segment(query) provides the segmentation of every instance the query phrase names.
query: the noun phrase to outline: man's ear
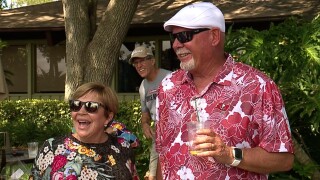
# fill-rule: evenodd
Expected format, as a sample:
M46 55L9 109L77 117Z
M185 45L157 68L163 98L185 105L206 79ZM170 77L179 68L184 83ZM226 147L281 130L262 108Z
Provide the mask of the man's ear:
M221 32L222 33L219 28L214 28L210 30L210 34L212 39L211 43L212 42L211 44L214 46L216 46L220 43L221 39L221 34L222 36Z
M154 66L156 62L155 59L155 58L150 59L152 60L152 65Z

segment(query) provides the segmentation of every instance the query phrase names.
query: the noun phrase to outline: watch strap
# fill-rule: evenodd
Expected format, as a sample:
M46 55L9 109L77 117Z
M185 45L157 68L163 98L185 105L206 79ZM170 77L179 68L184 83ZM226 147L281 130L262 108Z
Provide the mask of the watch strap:
M243 154L242 149L236 148L237 147L232 147L232 152L234 159L232 163L231 162L230 166L234 166L234 167L239 165L242 159ZM241 151L241 154L239 158L236 154L236 151L239 151L237 152Z
M232 163L231 165L230 163L230 166L234 166L235 167L239 165L241 161L241 160L234 159Z

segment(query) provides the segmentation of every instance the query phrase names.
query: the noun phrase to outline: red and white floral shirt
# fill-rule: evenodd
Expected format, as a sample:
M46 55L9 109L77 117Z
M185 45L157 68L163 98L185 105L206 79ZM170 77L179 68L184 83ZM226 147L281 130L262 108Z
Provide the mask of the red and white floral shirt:
M162 170L163 179L173 180L182 179L187 180L198 179L267 179L267 175L250 172L237 168L218 163L212 158L206 158L193 156L189 154L187 143L187 129L186 123L197 118L201 121L210 121L210 128L220 135L220 136L228 146L233 146L241 148L251 148L259 146L269 152L288 152L293 153L293 147L290 128L283 101L279 90L277 86L271 79L261 72L247 65L234 61L230 55L219 73L205 89L199 95L189 73L183 70L177 70L165 78L160 85L157 100L156 148L159 153L159 158Z

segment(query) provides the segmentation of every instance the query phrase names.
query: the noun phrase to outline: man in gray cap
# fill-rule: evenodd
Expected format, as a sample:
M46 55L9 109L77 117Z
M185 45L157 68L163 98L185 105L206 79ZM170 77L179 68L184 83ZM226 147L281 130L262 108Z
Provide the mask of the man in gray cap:
M157 102L156 149L159 154L159 159L157 175L159 179L268 179L268 173L291 170L294 158L290 127L281 95L274 81L261 72L247 65L234 61L231 55L224 52L225 30L224 16L218 8L209 2L199 2L187 6L182 9L164 24L164 29L170 32L173 48L180 62L181 69L174 72L161 83L158 93ZM209 125L197 131L193 144L197 152L196 154L191 154L188 139L187 123L191 121L203 121Z
M139 93L140 97L142 115L141 118L141 124L143 132L146 138L154 140L151 147L150 152L149 173L146 175L149 180L155 180L156 176L157 163L158 159L158 155L155 150L154 137L154 130L151 125L152 120L155 120L156 111L155 113L156 107L155 102L157 94L157 89L160 83L165 76L172 72L164 69L157 68L155 58L151 50L144 46L137 46L132 52L129 61L135 68L139 75L144 79L141 84L139 89Z

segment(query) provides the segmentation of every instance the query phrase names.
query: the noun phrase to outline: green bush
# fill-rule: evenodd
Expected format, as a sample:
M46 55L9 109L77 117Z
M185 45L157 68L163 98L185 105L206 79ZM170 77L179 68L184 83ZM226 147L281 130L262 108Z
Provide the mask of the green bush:
M148 170L149 162L149 146L151 145L151 141L148 141L144 136L141 127L140 119L141 115L141 112L140 101L124 101L120 103L120 106L119 111L115 119L120 122L124 123L129 130L135 133L135 134L138 138L140 140L140 144L138 148L136 150L135 148L136 155L137 169L140 176L140 179L143 179L143 177Z
M41 145L46 139L70 133L72 129L72 123L67 102L56 100L49 100L27 99L26 100L8 101L4 101L0 102L0 132L8 132L10 137L11 146L27 146L27 142L34 141L38 141ZM146 140L144 137L140 127L140 120L141 114L139 101L133 101L129 102L121 102L119 107L119 112L114 119L125 124L129 130L133 132L140 140L140 146L135 149L136 155L137 167L139 174L142 178L148 169L149 157L149 150L148 148L151 142Z
M226 51L232 53L238 61L244 62L260 69L272 78L278 85L281 91L286 107L293 137L298 141L296 148L300 147L305 152L304 156L299 153L295 153L295 163L293 169L289 174L281 173L275 178L273 174L269 175L269 179L319 179L319 175L320 170L319 166L320 162L319 148L320 144L319 138L320 114L320 16L316 16L311 22L295 18L289 18L284 22L277 25L272 25L268 30L260 31L250 28L246 28L235 31L229 30L227 36L226 47Z
M12 146L27 146L27 142L34 141L44 142L46 139L70 132L72 126L69 113L68 106L65 102L56 100L47 100L25 99L27 100L8 101L4 101L0 103L0 131L5 132L9 132L10 141Z

